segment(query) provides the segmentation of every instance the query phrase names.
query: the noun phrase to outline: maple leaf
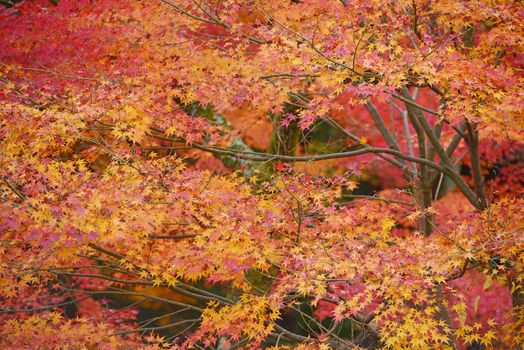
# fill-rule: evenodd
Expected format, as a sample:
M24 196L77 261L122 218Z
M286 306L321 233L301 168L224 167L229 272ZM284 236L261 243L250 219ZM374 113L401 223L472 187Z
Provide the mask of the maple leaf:
M452 342L512 348L521 343L519 305L514 305L523 289L521 230L524 224L522 192L523 117L521 59L524 16L519 2L484 2L478 7L468 1L415 2L411 1L229 1L95 2L87 0L34 0L0 8L0 232L0 298L5 301L0 318L0 348L42 348L181 349L221 347L323 349L346 349L378 343L387 348L428 348L454 346ZM172 344L160 335L177 334ZM351 336L343 331L351 322Z

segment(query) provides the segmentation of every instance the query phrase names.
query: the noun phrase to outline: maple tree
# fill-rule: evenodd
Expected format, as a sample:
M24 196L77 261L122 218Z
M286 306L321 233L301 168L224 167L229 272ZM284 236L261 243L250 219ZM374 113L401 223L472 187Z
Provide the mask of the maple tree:
M154 1L0 1L0 128L0 343L3 348L80 349L207 349L516 348L524 342L523 278L524 178L524 89L523 60L524 8L521 1L440 1L412 0L350 1L164 0Z

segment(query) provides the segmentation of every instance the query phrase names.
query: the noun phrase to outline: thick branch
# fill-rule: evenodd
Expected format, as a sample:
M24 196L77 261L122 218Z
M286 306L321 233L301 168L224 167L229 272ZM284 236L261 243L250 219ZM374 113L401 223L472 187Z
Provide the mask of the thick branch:
M466 125L464 121L457 129L461 132L459 133L457 132L453 137L446 149L446 154L447 154L449 158L451 158L454 152L460 143L460 142L464 137L463 131L464 132L466 128ZM436 180L440 173L434 171L431 175L431 181L429 182L433 183ZM442 165L442 161L440 161L441 166Z
M429 175L425 164L419 164L420 186L422 201L422 205L423 209L429 208L432 202L431 185ZM423 129L413 112L413 105L406 103L407 110L409 119L413 125L417 135L419 152L419 156L424 159L427 159L426 142ZM422 233L427 235L431 233L431 227L429 223L430 218L425 217L420 220L420 229ZM411 96L406 89L406 93L410 100Z
M330 117L326 115L324 118L328 123L334 127L342 132L352 140L359 144L361 146L367 149L372 149L373 147L367 144L362 143L360 138L352 133L348 131ZM379 155L381 158L393 165L403 170L404 170L405 166L400 162L395 159L381 155ZM414 156L411 153L410 156Z
M382 153L394 155L399 158L417 163L422 163L439 171L448 174L449 170L435 163L422 158L412 157L398 151L387 148L364 148L359 150L326 154L306 156L291 156L270 154L266 153L252 152L233 151L221 148L206 146L201 144L193 143L192 146L198 149L209 152L226 154L240 158L255 161L259 161L278 160L286 162L303 162L352 157L368 153L382 154Z
M473 206L479 210L483 210L483 207L477 196L454 169L452 162L446 152L442 147L439 142L431 127L422 113L421 109L415 107L411 104L406 104L408 111L408 115L411 115L418 120L421 126L425 132L449 173L452 180L466 197L473 205ZM408 88L403 88L403 93L407 100L411 98L407 89Z
M479 198L480 204L483 208L488 208L488 202L486 194L484 187L484 180L482 174L480 162L479 152L478 145L479 138L478 137L478 132L475 126L467 120L466 124L468 133L468 147L470 158L472 175L473 175L474 184L476 192Z
M460 142L463 138L463 133L465 130L466 126L465 122L463 122L458 129L461 133L459 133L455 134L451 141L446 149L446 153L450 159L455 150L458 146Z
M400 151L400 149L397 143L388 130L385 125L376 108L372 102L368 102L364 105L372 117L379 131L385 140L388 146L393 150Z
M439 142L440 144L440 138L442 130L442 123L438 123L434 128L433 131ZM427 159L433 161L435 156L435 149L430 143L428 146L427 157Z

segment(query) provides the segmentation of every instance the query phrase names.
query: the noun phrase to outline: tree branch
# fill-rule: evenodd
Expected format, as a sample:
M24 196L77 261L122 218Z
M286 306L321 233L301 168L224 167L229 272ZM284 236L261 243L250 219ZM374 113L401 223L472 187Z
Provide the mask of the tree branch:
M476 192L479 198L480 204L483 208L488 208L488 203L487 196L484 187L484 181L481 168L480 161L478 145L479 138L478 137L478 132L475 126L470 122L466 120L466 125L468 133L468 144L467 142L470 158L472 175L473 175L474 184Z
M360 138L352 133L348 131L344 128L338 123L329 116L327 114L323 119L325 120L334 127L345 134L346 135L352 140L359 144L361 146L367 149L372 149L373 147L367 144L362 143ZM395 166L403 170L404 170L405 166L400 162L395 159L381 155L378 156Z
M449 171L450 177L457 186L475 208L482 210L483 208L477 196L454 169L454 167L449 157L446 152L442 147L432 129L423 114L421 109L417 108L411 104L407 103L408 113L412 115L414 119L417 119L422 127L446 168ZM406 99L412 99L407 88L403 88L403 93Z
M240 158L255 161L259 161L278 160L286 162L303 162L352 157L368 153L382 154L381 153L394 155L399 158L417 163L422 163L439 171L448 174L449 170L433 162L421 158L411 157L398 151L387 148L364 148L359 150L318 155L306 156L291 156L270 154L266 153L252 152L233 151L226 149L207 146L193 142L192 146L198 149L209 152L226 154Z
M420 191L422 202L422 209L426 209L430 207L432 202L431 184L428 171L425 164L419 164L420 186ZM424 159L427 159L426 144L424 132L413 111L413 105L406 103L407 112L410 120L413 125L417 135L419 151L419 156ZM420 230L423 234L428 235L431 233L430 218L424 216L419 220ZM405 93L411 101L412 98L407 88Z

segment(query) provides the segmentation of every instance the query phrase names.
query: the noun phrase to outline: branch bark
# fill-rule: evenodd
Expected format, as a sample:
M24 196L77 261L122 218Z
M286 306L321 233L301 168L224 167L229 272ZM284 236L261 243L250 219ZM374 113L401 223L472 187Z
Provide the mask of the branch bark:
M450 177L460 190L475 208L480 211L484 209L479 198L475 193L465 182L462 178L459 173L457 173L449 157L446 152L442 147L428 122L422 112L422 110L408 103L406 105L408 109L408 114L411 114L414 118L418 120L420 124L442 161L450 176ZM406 99L412 99L407 88L403 88L403 93Z
M422 204L422 209L424 210L430 207L432 202L431 188L431 184L428 171L425 164L419 163L420 196L419 194ZM426 149L426 142L423 129L420 124L413 110L415 108L413 104L406 103L406 105L408 116L416 132L419 150L419 157L423 159L428 159ZM422 234L427 235L431 233L430 217L424 215L419 222L419 227ZM412 97L406 89L405 93L411 101Z
M484 180L481 169L478 145L479 138L478 137L478 132L475 125L468 121L466 121L468 144L468 149L470 157L471 167L474 182L475 190L479 199L480 205L484 208L488 208L488 202L486 194L484 187Z

